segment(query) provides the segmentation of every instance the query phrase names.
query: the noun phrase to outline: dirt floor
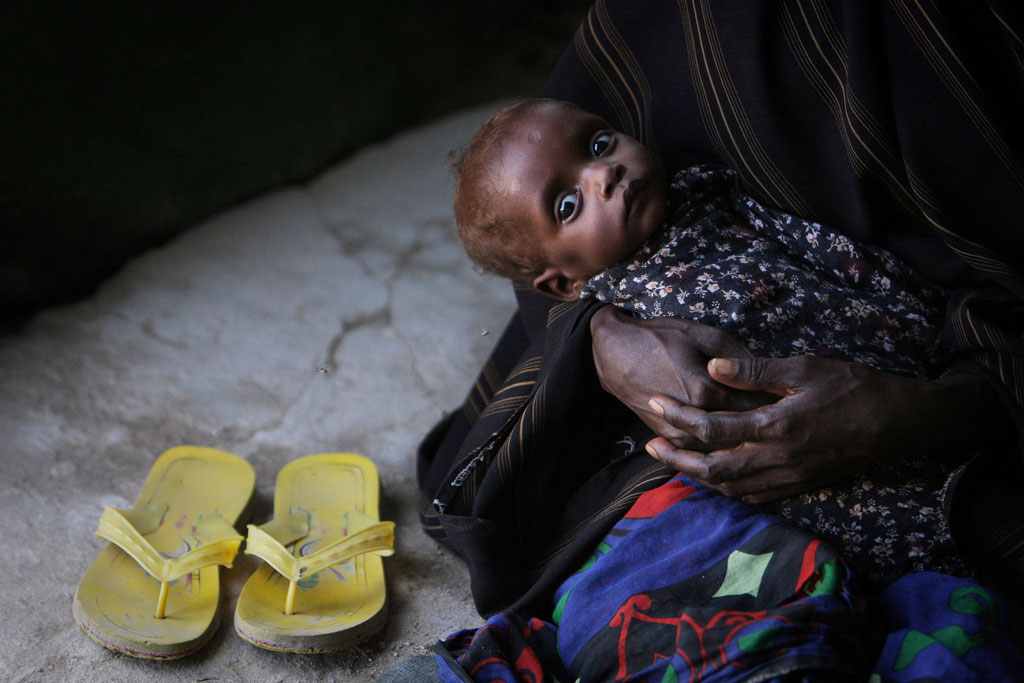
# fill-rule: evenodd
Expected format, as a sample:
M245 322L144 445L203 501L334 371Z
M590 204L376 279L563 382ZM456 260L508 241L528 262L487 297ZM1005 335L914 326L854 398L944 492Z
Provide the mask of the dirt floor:
M370 681L453 630L477 624L464 567L422 534L417 524L414 456L417 443L436 420L459 403L514 308L511 287L475 273L457 242L450 210L451 175L444 158L450 149L464 143L496 104L449 117L359 153L305 185L282 188L201 223L163 247L134 259L87 301L39 312L24 328L0 337L0 548L5 559L0 588L6 618L0 622L0 679L8 681ZM391 617L381 634L341 654L314 656L278 654L255 648L236 637L231 623L236 596L259 561L240 555L232 570L222 570L221 624L209 644L194 656L168 663L140 660L106 650L87 638L72 619L72 597L79 579L105 544L93 535L104 505L130 506L155 457L176 444L206 444L248 459L257 472L256 523L269 519L276 473L286 462L305 454L341 451L363 453L378 464L383 489L382 516L397 523L397 553L384 561Z

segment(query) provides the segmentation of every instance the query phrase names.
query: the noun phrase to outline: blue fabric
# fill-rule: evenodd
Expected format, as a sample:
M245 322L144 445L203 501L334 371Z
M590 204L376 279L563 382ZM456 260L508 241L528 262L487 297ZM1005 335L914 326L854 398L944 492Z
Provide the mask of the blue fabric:
M874 668L879 681L912 681L930 678L952 681L1005 681L1024 680L1024 656L1020 647L1024 642L1024 625L1019 614L1013 610L997 595L971 580L929 572L907 575L896 581L880 595L877 609L878 629L886 634L883 650Z
M850 588L848 571L833 550L812 535L754 507L720 495L680 476L642 495L576 573L566 579L556 591L551 613L532 617L498 613L482 627L453 633L442 643L447 657L437 658L443 682L474 681L639 681L830 680L867 677L873 670L875 681L949 680L1018 680L1024 668L1018 643L1024 642L1021 617L997 596L971 580L930 572L912 574L895 581L869 609Z

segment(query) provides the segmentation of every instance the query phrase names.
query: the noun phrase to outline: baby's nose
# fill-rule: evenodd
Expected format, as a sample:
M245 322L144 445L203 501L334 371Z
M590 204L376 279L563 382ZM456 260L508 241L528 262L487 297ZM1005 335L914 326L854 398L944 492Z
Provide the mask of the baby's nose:
M602 198L610 198L625 173L625 167L620 163L601 160L594 160L587 168L589 178L594 184L597 191Z

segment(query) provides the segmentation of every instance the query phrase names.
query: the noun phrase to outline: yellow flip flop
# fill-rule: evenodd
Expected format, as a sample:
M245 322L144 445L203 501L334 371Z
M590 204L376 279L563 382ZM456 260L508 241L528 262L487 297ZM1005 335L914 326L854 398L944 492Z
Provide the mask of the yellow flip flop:
M77 588L72 606L75 619L85 632L100 645L132 656L153 659L175 659L198 650L216 629L219 597L219 564L230 567L242 539L233 526L249 505L256 476L251 466L241 458L216 449L184 445L165 451L154 463L131 510L121 510L107 506L100 520L97 535L111 542L88 569Z
M234 623L239 637L261 648L284 652L305 653L334 652L375 634L387 620L385 583L381 557L393 554L394 523L378 521L379 477L373 462L362 456L346 453L310 455L288 463L280 472L275 487L274 520L260 526L249 525L245 551L266 561L244 584L237 602Z

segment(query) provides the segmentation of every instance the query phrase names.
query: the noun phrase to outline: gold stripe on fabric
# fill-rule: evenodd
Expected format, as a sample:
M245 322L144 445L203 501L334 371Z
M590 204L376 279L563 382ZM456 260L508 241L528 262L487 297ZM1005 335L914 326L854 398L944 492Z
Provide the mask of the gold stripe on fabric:
M608 12L605 0L601 0L594 5L598 20L607 36L611 47L614 48L623 69L628 72L631 79L629 83L623 77L623 87L628 90L636 106L636 133L634 137L648 146L653 146L654 141L647 124L651 119L650 103L650 88L642 69L624 40L618 32Z
M1024 541L1020 541L999 553L998 559L1004 559L1009 557L1015 553L1023 547L1024 547ZM1004 538L1019 536L1022 529L1024 529L1024 525L1019 525L1005 534L1004 533Z
M710 8L709 0L702 0L706 21L706 33L717 72L720 76L723 94L727 99L736 125L754 160L760 167L765 180L773 185L785 204L780 204L778 198L774 199L777 206L793 206L801 215L811 215L810 207L805 204L795 189L788 182L772 161L757 138L757 134L750 122L727 64L718 34L717 26Z
M521 402L529 392L522 392L522 388L531 385L535 382L535 378L528 376L536 373L540 366L541 359L537 357L531 357L512 370L505 382L490 398L484 405L479 403L479 381L464 405L464 412L474 421L485 415L494 415L510 409L515 410L515 402ZM510 392L517 392L510 396L503 396ZM520 377L528 377L520 381Z
M487 362L483 370L483 378L486 382L486 389L491 396L500 386L502 381L493 362Z
M801 21L814 48L831 73L839 90L838 94L822 82L827 79L822 73L812 74L808 69L814 69L814 63L805 40L801 40L799 27L788 6L782 6L783 26L792 50L805 74L819 92L825 87L832 101L826 103L835 118L855 169L863 161L852 143L851 135L876 164L872 173L888 186L894 198L907 208L918 207L926 220L943 234L947 246L977 270L990 273L1011 274L1011 269L981 246L958 235L943 224L942 213L928 190L910 168L904 168L909 188L900 181L895 160L887 161L892 144L885 141L878 126L857 97L850 92L841 74L847 72L847 58L842 40L827 8L816 0L809 3L799 2L792 3L800 12ZM838 51L835 58L840 64L839 68L833 65L821 42L816 38L815 27L808 13L808 6L828 44ZM918 31L917 42L923 51L927 51L925 46L921 45L922 33ZM859 125L872 140L867 140L858 130ZM931 62L935 69L935 52L933 48ZM934 22L929 22L934 30Z
M991 330L982 318L975 316L970 306L971 300L968 300L963 307L964 315L970 327L978 346L988 349L993 349L997 351L1008 351L1009 349L998 336L993 334Z
M597 46L601 51L609 65L614 71L633 105L631 108L636 114L636 118L630 118L631 124L636 136L639 137L640 133L640 128L638 124L641 120L642 116L640 106L636 95L630 87L620 67L621 66L612 56L606 48L601 42L597 42ZM604 3L600 2L594 5L598 15L598 22L601 23L600 9L604 8ZM605 31L605 37L610 41L610 37ZM592 20L594 15L588 15L588 19ZM602 29L608 28L602 24Z
M568 547L574 539L584 532L587 527L615 512L624 512L645 492L670 479L675 473L667 471L661 464L654 464L639 473L624 485L616 497L599 510L593 513L567 533L560 542L548 549L547 553L530 563L536 568L545 566Z
M817 1L793 3L800 13L799 23L789 12L788 5L779 6L785 20L782 24L792 32L797 43L790 43L792 51L800 50L805 58L798 61L809 79L821 82L829 100L826 104L834 117L851 161L860 162L860 172L868 171L888 187L892 196L907 210L916 208L912 194L900 177L898 169L901 165L892 153L896 143L886 139L882 128L862 102L850 89L847 79L849 68L844 44L827 7ZM827 70L826 74L817 69L808 46L807 39ZM834 54L829 55L819 38L820 33L835 50ZM873 161L869 166L859 152L858 147ZM800 40L800 24L806 29L806 40ZM813 23L807 11L808 3L817 23Z
M491 361L487 361L478 376L463 405L463 412L471 422L476 421L495 397L495 389L501 385L501 380L495 367Z
M752 172L726 119L725 111L709 63L707 42L711 39L705 37L707 28L696 18L694 22L696 31L695 40L699 50L700 62L704 68L703 72L707 75L706 83L716 106L712 108L710 99L705 102L713 126L720 121L731 143L731 147L739 156L734 167L742 174L749 178L761 188L762 196L771 199L771 194L761 182L759 177L754 177ZM716 108L720 116L716 118L713 114ZM747 173L742 173L745 168Z
M684 24L691 60L691 72L706 130L722 157L737 171L747 187L767 202L807 217L812 216L809 206L780 172L764 149L750 123L724 58L715 23L706 0L678 0Z
M534 399L531 403L530 412L524 410L517 420L513 431L517 432L516 438L506 437L494 461L501 481L505 482L509 481L509 476L512 472L510 445L514 440L518 448L519 461L523 456L523 435L527 419L533 419L533 412L537 396L543 392L546 383L546 379L540 382L534 395Z
M797 20L790 11L790 6L786 4L778 5L778 14L779 22L788 46L805 76L829 109L838 124L842 122L840 100L828 85L828 81L819 69L815 68L811 53L802 39ZM834 69L824 56L824 50L819 46L815 45L817 53L822 56L834 76L839 79ZM847 139L848 131L845 125L838 125L839 131L849 147ZM804 21L800 22L809 28L805 16Z
M969 265L977 270L993 274L1014 275L1013 271L1003 263L993 258L961 248L951 243L953 239L960 241L968 242L935 221L929 213L923 212L924 217L935 227L944 233L943 238L948 248L958 255Z
M697 49L698 40L695 35L695 30L689 10L683 0L678 1L684 30L687 56L691 80L698 104L698 110L704 128L715 149L730 168L736 169L740 166L726 144L714 122L709 104L709 96L699 69L699 59Z
M839 100L829 86L827 81L819 70L815 68L811 54L801 39L796 20L791 14L787 5L780 5L779 10L781 27L791 52L805 76L831 113L836 122L838 131L842 139L852 166L858 176L867 173L867 165L850 142L848 129L844 122L844 118Z
M531 404L532 437L539 447L533 452L543 454L543 457L559 457L561 453L553 453L548 443L548 422L544 418L546 411L547 381L537 391L536 398ZM532 459L525 461L525 465L520 468L524 477L528 495L519 497L519 500L528 501L527 519L533 519L529 511L538 510L543 503L544 491L550 491L543 478L543 471L541 467L536 466L537 460ZM535 532L535 527L530 529Z
M962 338L963 347L971 349L978 347L984 348L971 319L970 314L967 308L969 302L965 300L958 305L955 315L960 322Z
M535 570L545 566L561 553L591 525L605 518L610 514L617 513L624 514L637 500L642 495L653 487L664 483L673 477L675 473L666 471L663 465L652 465L635 477L623 487L620 493L603 507L572 528L559 543L552 547L542 556L529 563Z
M482 411L480 403L477 397L477 393L474 389L467 397L462 406L462 411L465 416L471 423L476 421L479 417Z
M519 381L504 385L501 389L495 396L496 400L501 394L526 386L532 386L535 380L531 379L529 380ZM505 401L510 399L501 399Z
M508 379L512 379L521 374L538 370L542 363L543 355L539 355L535 356L532 356L524 360L509 373Z
M923 183L914 170L908 166L907 174L912 190L918 199L922 214L929 223L940 232L940 236L948 247L972 267L982 272L1014 276L1014 271L1001 260L994 256L990 250L976 242L962 237L944 226L941 221L943 215L933 194Z
M533 356L523 361L512 370L507 377L503 386L495 395L502 393L505 387L518 381L522 377L536 372L540 368L542 356Z
M1011 297L983 297L979 296L961 301L951 316L955 334L961 347L970 353L975 360L998 374L1001 381L1011 393L1018 404L1024 405L1024 369L1020 355L1020 349L1014 349L1013 337L986 322L971 306L997 308L991 305L1013 301Z
M535 373L541 366L541 357L532 357L525 360L510 373L505 385L498 391L490 404L486 407L481 416L496 417L507 414L506 426L522 408L530 396L536 378L514 381ZM502 441L497 453L489 459L484 459L480 465L472 468L461 485L458 494L465 508L470 510L477 495L479 482L492 464L497 463L499 476L503 479L507 479L507 467L503 470L503 466L507 461L507 456L511 439L506 436ZM493 433L481 443L485 445L499 439L499 432L504 430L504 426L497 432ZM520 433L522 429L523 414L518 418ZM486 447L478 452L487 453ZM505 393L513 393L509 396L501 396Z
M578 302L564 302L556 304L549 310L547 321L548 328L550 328L553 324L567 313L568 313L576 308Z
M1014 40L1017 43L1022 47L1024 47L1024 42L1016 32L1009 24L999 13L995 8L990 5L989 8L996 20L1003 26L1006 31Z
M893 0L892 5L902 24L929 62L936 74L958 102L996 156L1020 185L1024 179L1024 170L984 114L964 83L958 79L939 49L929 36L929 30L936 35L945 51L963 72L970 85L975 86L974 80L939 32L934 21L919 0L913 3L923 15L928 29L914 16L911 8L904 3ZM1005 275L1014 275L1014 269L982 246L964 238L943 224L935 212L923 211L926 219L942 233L947 246L974 268L984 272ZM911 184L922 185L908 170ZM935 203L929 196L929 203L934 209Z
M578 31L574 40L577 54L587 71L598 85L606 99L612 106L622 125L623 131L634 137L637 133L629 114L628 107L594 53L586 40L588 35L594 44L600 45L600 38L596 33L592 16L594 10L593 7Z
M1012 356L1008 359L1011 367L1009 375L1012 379L1012 383L1009 383L1018 405L1024 406L1024 364L1019 356ZM1001 376L1006 376L1005 371L1001 371ZM1000 357L1001 362L1004 357Z
M1012 40L1011 47L1016 62L1019 69L1024 73L1024 59L1022 61L1021 50L1024 50L1024 42L1016 32L995 8L990 5L989 9L996 20Z
M1019 186L1024 187L1024 168L1011 151L994 126L987 118L971 92L979 92L975 81L937 27L935 21L919 0L913 0L914 9L902 0L889 0L897 15L936 73L956 100L990 148ZM938 12L933 3L929 3L933 12ZM954 63L958 68L954 69L950 62Z
M833 18L832 13L827 5L823 5L817 0L812 0L812 7L815 17L822 29L824 38L828 43L834 53L841 56L845 71L848 60L847 61L848 52L846 43Z
M542 380L534 396L534 400L530 402L529 409L522 414L516 426L516 435L515 442L517 467L513 467L511 443L513 439L506 439L507 448L501 450L496 461L499 479L503 486L510 486L515 493L513 501L514 527L518 535L517 542L520 548L524 546L526 535L534 533L535 529L532 524L524 523L523 510L527 511L526 518L529 519L529 511L535 508L534 496L536 487L526 486L524 492L521 477L525 474L524 470L527 463L526 452L524 448L526 427L528 420L535 440L532 446L537 447L536 440L539 434L539 428L542 424L538 419L538 403L542 401L546 386L546 380ZM539 451L543 452L542 445Z
M516 396L496 400L489 404L480 415L490 417L508 413L514 413L526 398L526 395Z

